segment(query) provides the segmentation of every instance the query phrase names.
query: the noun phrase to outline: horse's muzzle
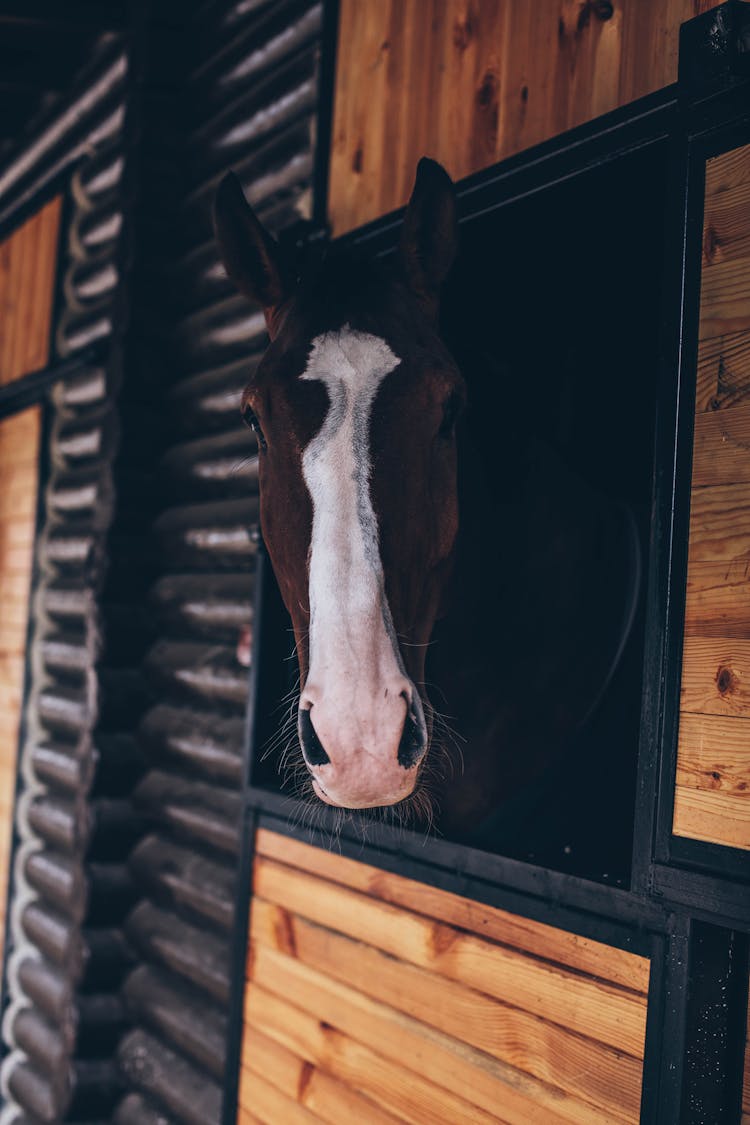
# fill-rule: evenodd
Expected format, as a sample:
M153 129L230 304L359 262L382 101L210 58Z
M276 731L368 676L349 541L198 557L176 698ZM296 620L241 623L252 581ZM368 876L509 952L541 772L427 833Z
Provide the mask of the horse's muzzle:
M428 747L428 734L418 693L408 682L397 685L404 690L379 693L371 706L356 712L343 706L331 707L323 696L312 703L304 696L299 710L298 731L304 759L312 777L316 794L324 803L347 808L366 808L394 805L411 795L415 787L420 765Z

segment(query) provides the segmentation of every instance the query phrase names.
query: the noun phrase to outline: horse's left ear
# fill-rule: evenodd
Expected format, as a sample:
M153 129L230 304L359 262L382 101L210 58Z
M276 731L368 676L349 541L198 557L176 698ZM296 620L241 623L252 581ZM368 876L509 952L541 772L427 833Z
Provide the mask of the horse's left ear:
M240 292L263 307L270 335L275 336L277 309L291 293L290 273L277 242L262 225L246 200L239 180L234 173L229 172L223 178L217 190L213 209L215 230L221 257L227 273Z
M415 185L404 218L400 243L402 263L407 281L429 313L437 316L440 288L454 261L458 247L458 223L453 182L443 167L435 161L424 157L418 163Z

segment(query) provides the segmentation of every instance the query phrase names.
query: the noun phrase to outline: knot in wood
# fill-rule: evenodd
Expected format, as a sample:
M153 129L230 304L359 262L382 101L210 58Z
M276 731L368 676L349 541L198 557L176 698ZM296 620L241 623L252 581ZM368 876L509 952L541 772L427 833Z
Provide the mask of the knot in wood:
M717 671L716 678L716 683L719 693L724 696L733 692L736 685L736 677L730 667L724 665L720 665Z

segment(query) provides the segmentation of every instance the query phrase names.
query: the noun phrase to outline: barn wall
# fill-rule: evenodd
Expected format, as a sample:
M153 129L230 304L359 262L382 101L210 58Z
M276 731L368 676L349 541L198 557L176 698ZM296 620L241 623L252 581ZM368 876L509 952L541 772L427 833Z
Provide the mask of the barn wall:
M747 578L750 555L750 238L750 146L743 146L707 162L706 179L694 450L677 774L673 831L678 835L750 850L750 589Z
M248 4L239 0L214 0L186 12L180 36L169 41L180 93L168 106L169 124L149 128L148 112L144 137L146 234L139 247L140 271L134 315L143 336L131 366L149 373L155 391L151 406L158 461L142 493L152 508L153 577L142 595L153 641L143 660L150 706L132 721L147 769L133 796L145 829L129 860L137 897L125 928L138 960L122 992L132 1027L119 1044L118 1059L130 1091L115 1111L116 1125L137 1125L166 1120L184 1125L217 1125L221 1114L229 1003L232 995L231 950L241 818L241 796L258 514L256 445L238 414L242 389L266 344L264 315L235 292L219 262L210 209L217 185L228 168L235 169L251 202L275 235L310 215L323 5L314 0ZM157 63L152 79L155 97L162 77ZM165 153L165 138L179 138ZM132 419L135 436L143 414Z
M441 161L456 180L676 81L679 24L715 6L714 0L615 0L606 2L557 0L385 0L379 3L341 0L328 209L335 234L342 233L406 203L418 159L425 154Z
M121 341L128 320L118 300L121 291L127 58L121 42L106 36L71 93L71 106L51 109L2 173L4 220L12 224L14 208L29 207L56 177L72 179L58 273L60 289L50 363L66 363L47 395L45 432L47 471L34 550L34 582L30 604L29 668L17 773L11 906L7 920L0 1084L3 1125L106 1119L119 1088L112 1047L122 1028L122 1006L117 992L129 956L119 923L131 898L123 858L132 841L130 809L124 797L132 780L130 747L117 734L132 705L132 681L114 666L111 628L100 602L115 495L113 463L118 451L116 409ZM95 343L100 352L82 361L80 351Z
M501 911L303 844L262 829L256 839L238 1121L345 1121L381 1123L400 1121L546 1123L638 1122L650 964L646 958Z
M16 773L17 746L22 700L37 501L41 412L36 406L0 421L0 956L4 941L7 882ZM0 386L43 366L48 360L60 212L60 199L54 199L0 245Z

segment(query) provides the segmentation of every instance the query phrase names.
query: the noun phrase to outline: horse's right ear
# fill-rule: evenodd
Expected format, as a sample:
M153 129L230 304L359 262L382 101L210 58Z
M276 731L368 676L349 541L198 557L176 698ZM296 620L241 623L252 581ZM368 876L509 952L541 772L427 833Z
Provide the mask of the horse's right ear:
M273 338L275 313L291 291L290 277L277 242L264 228L247 202L239 180L234 173L228 172L223 178L216 193L213 210L215 231L222 261L229 277L243 294L263 307L270 333Z
M405 213L400 242L401 262L407 282L427 311L433 316L437 315L440 289L454 261L458 247L458 227L456 203L453 183L445 169L436 161L423 157L418 164L414 188Z

